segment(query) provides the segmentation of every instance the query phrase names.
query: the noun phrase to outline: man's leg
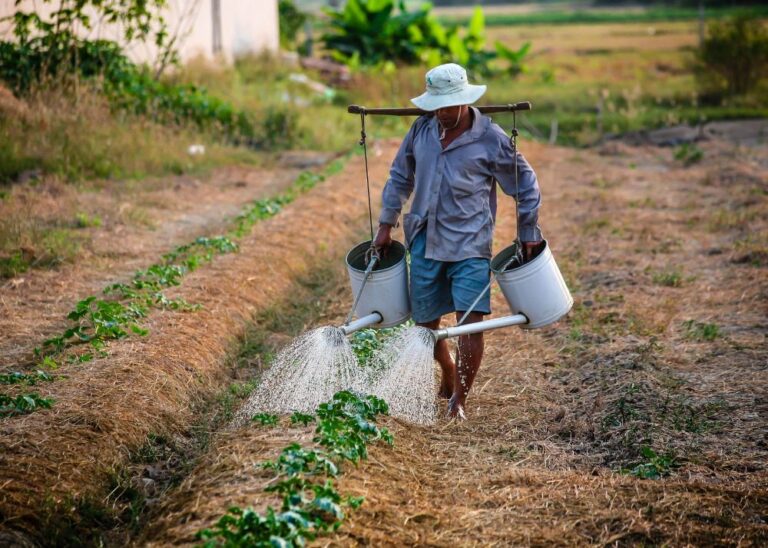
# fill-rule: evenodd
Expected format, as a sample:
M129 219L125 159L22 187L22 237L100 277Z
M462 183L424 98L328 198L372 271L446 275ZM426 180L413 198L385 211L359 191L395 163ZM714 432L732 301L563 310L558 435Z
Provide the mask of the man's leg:
M451 291L456 313L457 323L463 316L465 311L473 307L464 323L475 323L483 320L483 316L490 313L490 295L487 289L490 278L489 260L482 258L470 258L451 264L446 270L451 283ZM468 394L473 384L482 359L484 347L482 333L459 337L458 346L458 356L456 362L456 375L454 379L454 392L449 402L448 417L465 418L464 411Z
M441 370L441 381L438 396L449 400L454 392L456 369L454 361L451 357L447 342L445 339L436 342L434 350L434 358L440 364ZM440 328L441 318L439 318L430 322L422 323L416 325L434 330Z
M454 310L450 288L446 275L444 262L425 258L426 242L426 229L422 231L414 237L410 245L411 258L410 273L410 292L412 316L417 325L431 329L438 329L442 316ZM455 365L448 348L446 341L440 341L435 344L434 357L440 365L442 372L442 377L439 394L441 397L450 398L454 390Z
M459 337L458 346L458 359L455 369L456 373L454 379L453 393L449 401L448 416L454 418L465 418L464 411L467 396L473 384L482 359L484 348L483 332ZM479 312L471 312L464 323L466 324L478 322L483 320L483 314ZM465 312L457 312L456 317L458 322Z

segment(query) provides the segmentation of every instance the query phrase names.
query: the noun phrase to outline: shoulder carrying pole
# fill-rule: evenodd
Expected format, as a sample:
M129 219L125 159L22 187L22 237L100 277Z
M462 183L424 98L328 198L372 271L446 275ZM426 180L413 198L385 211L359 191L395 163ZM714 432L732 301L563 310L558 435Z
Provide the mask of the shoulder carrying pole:
M417 108L369 108L357 105L349 105L347 111L352 114L371 115L415 116L428 115L433 113ZM503 105L487 105L474 107L484 114L487 114L531 110L531 104L528 100L516 103Z

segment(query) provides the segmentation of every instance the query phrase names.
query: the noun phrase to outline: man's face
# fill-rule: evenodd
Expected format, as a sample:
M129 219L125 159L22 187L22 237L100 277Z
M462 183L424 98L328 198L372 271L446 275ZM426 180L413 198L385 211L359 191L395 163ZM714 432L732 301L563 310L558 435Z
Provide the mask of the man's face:
M436 110L436 115L441 125L449 127L453 126L457 121L459 119L461 111L465 108L465 105L459 105L455 106L441 108Z

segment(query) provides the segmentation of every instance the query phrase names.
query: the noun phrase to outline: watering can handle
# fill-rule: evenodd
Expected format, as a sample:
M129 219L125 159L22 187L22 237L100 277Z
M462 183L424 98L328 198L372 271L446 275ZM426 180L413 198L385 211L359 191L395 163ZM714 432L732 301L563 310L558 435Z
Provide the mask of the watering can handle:
M379 251L376 247L372 240L371 245L365 254L365 261L367 266L366 273L366 278L369 273L372 264L374 264L380 261L380 256Z
M367 281L372 271L380 259L378 253L373 246L366 251L366 260L368 263L360 288L356 296L352 307L345 321L345 325L351 322Z

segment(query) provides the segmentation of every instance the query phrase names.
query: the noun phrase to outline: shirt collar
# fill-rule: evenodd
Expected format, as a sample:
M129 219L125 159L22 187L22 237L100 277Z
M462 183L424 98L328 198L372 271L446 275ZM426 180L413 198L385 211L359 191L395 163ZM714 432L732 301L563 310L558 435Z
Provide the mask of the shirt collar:
M488 123L488 118L482 115L476 107L471 106L469 107L473 112L473 122L471 127L441 151L445 152L463 145L476 141L484 134L487 129ZM433 133L439 144L439 124L436 116L433 116L432 122L433 128Z

